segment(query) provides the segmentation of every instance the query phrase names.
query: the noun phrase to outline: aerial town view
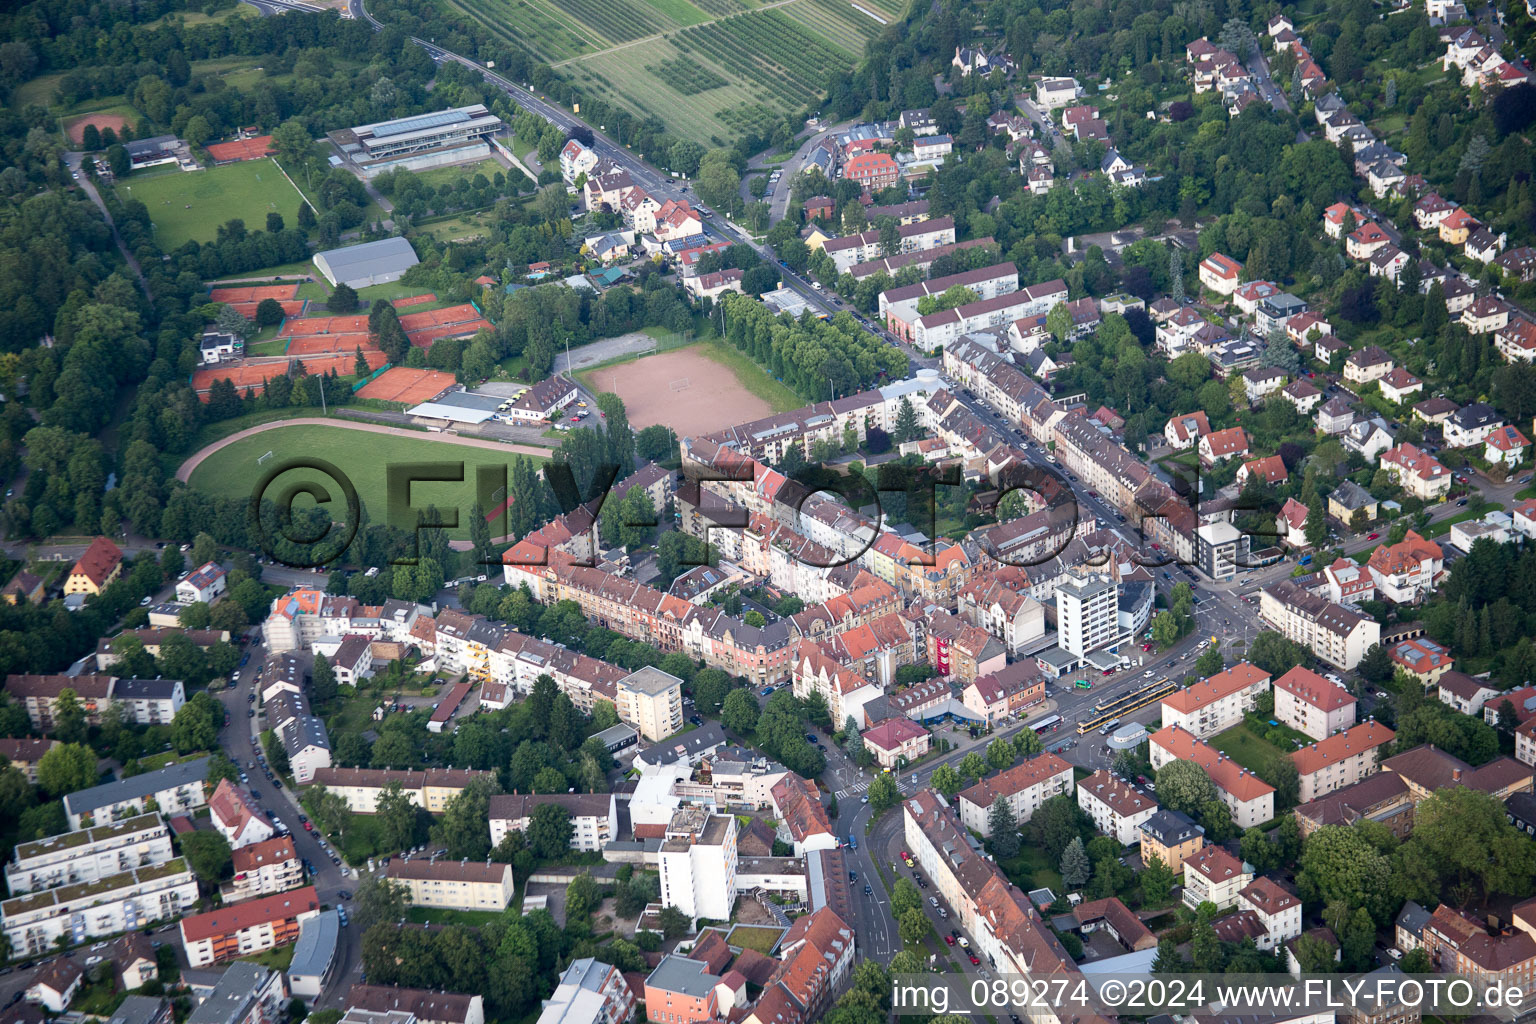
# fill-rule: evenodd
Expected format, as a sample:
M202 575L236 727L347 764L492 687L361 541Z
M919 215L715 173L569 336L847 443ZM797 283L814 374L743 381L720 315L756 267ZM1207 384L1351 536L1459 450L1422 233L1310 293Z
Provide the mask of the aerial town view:
M1536 1019L1536 75L1536 0L11 0L0 22L0 1024L1355 1024L1491 1024Z

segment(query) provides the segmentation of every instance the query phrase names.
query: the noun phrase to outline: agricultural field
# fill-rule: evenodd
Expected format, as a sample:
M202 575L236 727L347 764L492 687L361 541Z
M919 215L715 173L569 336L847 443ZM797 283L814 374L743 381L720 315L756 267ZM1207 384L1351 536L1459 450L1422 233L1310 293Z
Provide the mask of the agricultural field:
M642 116L658 116L677 132L707 145L725 145L743 134L768 132L787 113L792 115L819 102L830 70L851 66L884 25L899 17L896 0L860 1L856 8L851 0L791 0L765 9L747 10L741 0L693 0L715 18L636 45L609 50L566 61L558 66L579 84L595 90ZM564 10L600 0L558 0Z
M267 212L280 212L287 224L295 224L302 197L269 157L190 172L173 170L155 174L129 176L116 186L120 199L137 199L145 205L155 229L157 243L168 252L191 240L206 242L215 239L218 227L233 218L242 219L250 230L263 229Z

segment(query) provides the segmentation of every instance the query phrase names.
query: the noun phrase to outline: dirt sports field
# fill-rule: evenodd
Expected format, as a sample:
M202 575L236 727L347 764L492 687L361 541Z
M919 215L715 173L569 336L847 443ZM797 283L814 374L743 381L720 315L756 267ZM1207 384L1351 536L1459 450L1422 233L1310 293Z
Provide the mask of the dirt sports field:
M69 120L66 124L66 134L71 141L77 144L83 142L83 133L86 124L95 124L98 130L110 127L120 135L123 128L129 124L129 119L121 114L97 113L84 115Z
M602 390L613 391L623 399L630 422L636 428L665 423L683 437L700 436L731 425L746 422L772 414L772 407L742 386L729 368L689 348L647 356L592 373L592 382Z

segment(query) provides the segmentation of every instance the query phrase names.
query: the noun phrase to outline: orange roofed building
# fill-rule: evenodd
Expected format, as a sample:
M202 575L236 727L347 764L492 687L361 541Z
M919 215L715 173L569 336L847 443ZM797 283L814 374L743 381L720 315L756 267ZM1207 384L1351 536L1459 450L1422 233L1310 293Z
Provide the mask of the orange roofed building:
M74 594L97 595L120 575L124 554L114 543L105 537L96 537L74 566L66 580L64 590L66 596Z
M1240 829L1261 825L1274 817L1274 788L1254 774L1197 738L1187 730L1173 724L1162 728L1151 737L1149 747L1150 760L1154 771L1173 760L1191 760L1204 768L1231 812L1234 824Z
M1202 681L1173 693L1162 699L1162 720L1164 725L1177 725L1202 740L1223 731L1240 722L1244 714L1253 709L1259 695L1269 690L1270 675L1245 660Z
M182 940L191 967L199 967L247 956L293 942L298 938L301 922L319 914L320 905L316 888L309 886L302 889L220 908L184 919L179 923Z
M1299 801L1303 803L1357 782L1376 771L1381 748L1393 740L1396 733L1371 719L1292 753L1291 757L1297 768L1300 782Z

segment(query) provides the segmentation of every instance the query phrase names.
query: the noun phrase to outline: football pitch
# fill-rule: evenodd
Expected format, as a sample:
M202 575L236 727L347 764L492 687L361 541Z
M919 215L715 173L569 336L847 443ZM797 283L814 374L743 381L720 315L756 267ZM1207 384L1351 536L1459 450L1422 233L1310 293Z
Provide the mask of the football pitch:
M429 466L437 470L451 470L463 463L463 482L417 482L410 486L409 504L419 509L432 504L442 510L457 509L460 526L447 532L452 539L469 539L468 515L475 496L477 466L509 467L514 458L530 456L456 443L427 433L416 439L330 425L292 425L269 429L237 440L213 452L192 470L189 486L215 496L248 500L258 481L272 468L314 455L330 463L350 480L372 523L386 522L388 503L388 470L390 466ZM295 468L275 478L267 493L272 495L292 483L310 481L322 485L332 498L331 506L338 519L346 504L338 484L321 471ZM427 475L425 471L416 471L414 477ZM309 504L308 498L295 503Z
M188 172L174 170L123 179L116 187L120 200L136 199L144 204L155 227L156 239L163 251L170 252L189 241L208 242L216 239L218 227L235 218L243 220L248 231L264 230L267 212L280 212L287 227L295 227L302 197L270 157Z

